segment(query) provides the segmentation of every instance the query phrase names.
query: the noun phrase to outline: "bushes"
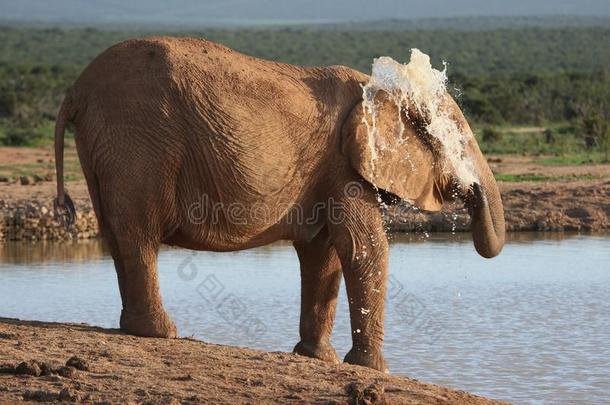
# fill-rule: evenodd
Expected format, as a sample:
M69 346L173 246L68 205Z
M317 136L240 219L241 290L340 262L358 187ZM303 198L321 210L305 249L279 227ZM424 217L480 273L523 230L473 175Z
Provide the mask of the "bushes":
M610 126L608 122L610 118L606 105L606 109L605 111L600 108L592 108L585 113L579 122L579 128L581 132L581 136L584 138L587 148L592 149L598 148L604 155L606 161L610 161Z
M581 118L580 106L589 104L593 102L607 107L608 101L607 94L610 94L610 75L605 70L587 73L560 73L530 75L517 73L506 76L494 76L474 77L462 75L456 75L450 78L460 90L459 102L468 116L476 121L497 125L505 124L522 125L540 125L545 122L557 122L570 121Z
M51 135L50 127L67 87L73 82L87 62L108 46L129 37L163 33L167 34L205 37L225 44L251 55L303 65L345 64L368 72L374 57L386 54L405 62L411 47L418 47L432 56L435 66L440 67L441 58L449 61L450 86L459 88L457 99L470 121L478 123L485 127L482 143L505 150L519 148L494 128L507 125L546 126L550 123L567 122L576 129L567 134L556 132L550 137L523 138L524 145L546 151L570 147L580 148L586 141L596 150L609 148L607 139L600 135L600 125L608 121L608 95L610 91L610 78L605 61L610 57L610 28L571 28L551 29L529 28L473 32L443 29L418 31L322 29L304 27L230 30L210 29L188 32L118 31L90 29L25 28L0 26L0 144L32 144ZM590 117L589 104L603 111L602 118ZM579 139L573 138L576 131L583 136Z
M76 77L78 68L74 67L69 68L43 65L22 65L0 64L0 118L7 118L28 125L39 125L43 120L53 119L60 102L65 94L65 90Z
M0 120L0 145L5 146L33 146L52 139L52 121L45 122L44 125L34 126L23 124L13 123L7 120Z
M11 146L31 146L51 138L53 121L66 89L75 78L78 71L78 67L65 67L41 65L22 65L0 64L0 145Z
M486 143L494 143L500 141L502 138L502 133L499 131L495 129L490 127L487 127L483 129L482 134L482 141Z

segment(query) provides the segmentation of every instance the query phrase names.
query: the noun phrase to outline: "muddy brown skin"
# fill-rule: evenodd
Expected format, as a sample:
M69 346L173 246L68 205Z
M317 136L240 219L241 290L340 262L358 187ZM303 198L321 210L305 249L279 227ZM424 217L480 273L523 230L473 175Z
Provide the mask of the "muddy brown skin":
M329 341L333 323L339 279L343 273L349 298L353 346L344 361L385 371L382 349L388 250L375 186L427 209L441 209L443 196L451 196L454 180L440 169L439 154L416 125L405 119L406 130L418 140L409 145L413 163L421 169L416 173L402 165L404 148L397 144L378 161L372 174L363 135L361 86L369 77L346 67L303 68L251 58L205 40L166 38L128 40L104 51L85 70L68 93L58 116L56 138L59 210L66 205L62 174L63 129L67 121L73 122L76 132L76 146L100 228L109 246L116 267L123 306L120 323L122 330L138 336L176 337L176 328L161 304L156 265L160 243L200 250L233 251L264 245L281 239L294 241L300 259L302 279L301 340L294 349L301 354L334 362L338 359ZM473 202L477 251L488 258L498 253L503 241L503 215L495 181L486 178ZM490 171L478 148L469 148L481 174ZM382 128L394 128L396 114L381 114L378 120ZM383 133L388 142L396 142L392 133ZM382 98L382 111L393 109Z

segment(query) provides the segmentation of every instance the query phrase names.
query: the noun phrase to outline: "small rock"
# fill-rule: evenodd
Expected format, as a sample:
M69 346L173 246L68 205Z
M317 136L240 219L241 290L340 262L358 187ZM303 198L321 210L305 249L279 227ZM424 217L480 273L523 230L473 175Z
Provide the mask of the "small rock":
M10 364L0 364L0 374L15 374L16 372L16 370L14 366Z
M73 356L66 362L66 366L75 368L82 371L87 371L89 370L89 366L88 364L85 360L80 358L76 356Z
M56 372L55 368L50 364L51 363L46 362L42 362L41 364L40 362L41 375L44 376L49 376Z
M34 361L31 361L27 362L23 362L18 365L15 370L15 374L20 375L29 375L37 377L41 375L42 371L39 365Z
M58 395L58 399L61 401L75 401L78 399L76 395L72 393L70 389L66 387L62 389Z
M23 395L23 397L25 400L41 402L52 402L58 399L58 394L49 391L37 390L26 390Z
M27 176L20 176L19 180L21 185L27 185L31 184L31 179Z
M136 395L143 397L147 395L147 392L143 389L138 389L134 391Z
M580 218L588 218L592 215L591 214L586 208L576 207L574 208L570 208L565 211L565 214L570 217L579 219Z
M70 378L74 377L76 373L76 369L72 367L67 367L63 366L54 371L62 377L66 378Z
M44 181L44 178L42 176L35 174L32 179L36 183Z
M354 405L371 405L376 404L378 405L387 404L384 387L380 385L373 384L365 388L362 384L356 383L352 383L345 387L346 391L350 398L349 400L349 404Z
M5 176L0 176L0 182L8 182L10 181L9 177Z
M284 397L285 399L294 400L303 400L303 397L295 393L293 393Z

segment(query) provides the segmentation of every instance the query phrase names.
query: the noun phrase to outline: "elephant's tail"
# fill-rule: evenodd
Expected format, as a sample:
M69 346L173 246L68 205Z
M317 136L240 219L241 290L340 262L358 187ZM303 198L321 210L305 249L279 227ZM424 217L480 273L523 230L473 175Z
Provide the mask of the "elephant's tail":
M74 115L71 111L71 98L70 91L68 91L61 106L56 119L55 130L55 158L56 168L57 196L54 201L54 205L55 215L62 221L65 226L70 226L74 224L75 220L75 208L72 200L69 195L65 192L64 187L64 134L67 122L71 121Z

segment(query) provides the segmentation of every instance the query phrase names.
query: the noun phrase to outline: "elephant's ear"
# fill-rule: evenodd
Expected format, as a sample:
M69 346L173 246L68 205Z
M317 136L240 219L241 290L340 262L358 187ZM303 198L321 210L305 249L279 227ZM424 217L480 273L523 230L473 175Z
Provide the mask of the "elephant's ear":
M365 111L361 102L355 106L343 127L342 151L356 171L366 180L378 188L391 193L423 210L438 211L442 208L443 199L435 181L437 171L434 154L418 135L415 128L406 117L405 113L383 92L379 92L375 100L376 110L375 116L369 111Z

